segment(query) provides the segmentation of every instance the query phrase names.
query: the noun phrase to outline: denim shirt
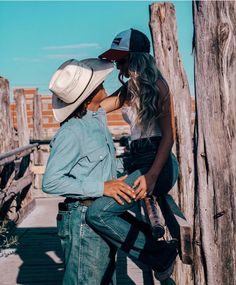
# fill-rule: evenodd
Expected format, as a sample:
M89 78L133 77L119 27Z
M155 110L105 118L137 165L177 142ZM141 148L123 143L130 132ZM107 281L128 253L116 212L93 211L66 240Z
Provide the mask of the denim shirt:
M99 197L103 195L105 181L116 178L116 168L114 144L106 123L106 115L104 109L99 109L97 112L87 111L86 115L81 118L73 118L64 123L52 140L50 144L51 149L45 172L43 179L43 191L49 194L80 198Z

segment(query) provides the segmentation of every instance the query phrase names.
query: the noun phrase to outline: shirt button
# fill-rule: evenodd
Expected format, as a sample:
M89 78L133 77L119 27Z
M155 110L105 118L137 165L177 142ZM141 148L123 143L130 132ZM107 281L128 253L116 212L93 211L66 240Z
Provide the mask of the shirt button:
M103 156L100 156L100 159L103 159Z

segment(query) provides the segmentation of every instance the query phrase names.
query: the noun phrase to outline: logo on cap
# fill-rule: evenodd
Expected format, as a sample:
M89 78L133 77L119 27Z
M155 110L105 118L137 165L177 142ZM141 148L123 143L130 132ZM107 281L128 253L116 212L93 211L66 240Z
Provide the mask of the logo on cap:
M120 37L121 38L116 38L113 40L113 44L119 45L122 38Z

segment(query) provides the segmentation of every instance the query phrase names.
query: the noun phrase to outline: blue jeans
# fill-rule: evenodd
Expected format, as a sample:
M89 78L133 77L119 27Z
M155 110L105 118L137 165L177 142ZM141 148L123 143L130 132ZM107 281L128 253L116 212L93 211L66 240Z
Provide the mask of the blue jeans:
M129 155L123 159L123 163L124 171L129 174L135 171L135 170L139 170L143 174L147 173L154 161L161 141L161 137L149 137L151 138L146 138L135 140L131 142L130 151ZM173 153L170 153L159 175L155 186L152 194L158 197L169 192L172 188L176 182L178 177L179 171L178 161Z
M64 262L65 268L63 280L63 285L109 285L116 285L115 274L115 259L116 249L107 242L90 227L85 220L85 216L88 208L79 204L79 202L75 202L67 204L68 210L64 211L59 210L57 217L58 236L60 237L63 251Z
M127 219L124 215L125 212L133 208L136 202L134 200L130 203L126 203L123 199L124 205L118 204L113 198L107 197L103 197L96 200L88 209L86 215L86 219L89 225L95 229L99 234L132 257L148 265L151 265L155 270L162 271L166 270L169 267L176 257L177 253L176 247L176 243L170 243L163 241L156 241L149 232L144 231L137 223L133 223L131 219ZM141 175L141 171L136 171L129 176L125 181L128 185L132 186L135 180Z

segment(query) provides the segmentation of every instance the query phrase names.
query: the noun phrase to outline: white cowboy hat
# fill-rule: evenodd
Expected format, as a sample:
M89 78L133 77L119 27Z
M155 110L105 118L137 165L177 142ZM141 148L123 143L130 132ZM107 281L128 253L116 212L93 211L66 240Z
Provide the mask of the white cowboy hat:
M52 77L49 85L49 89L53 92L52 99L52 105L53 113L55 118L58 122L62 122L80 106L91 94L106 78L113 70L113 64L107 61L99 59L91 58L79 61L74 59L69 60L63 63L58 69Z

